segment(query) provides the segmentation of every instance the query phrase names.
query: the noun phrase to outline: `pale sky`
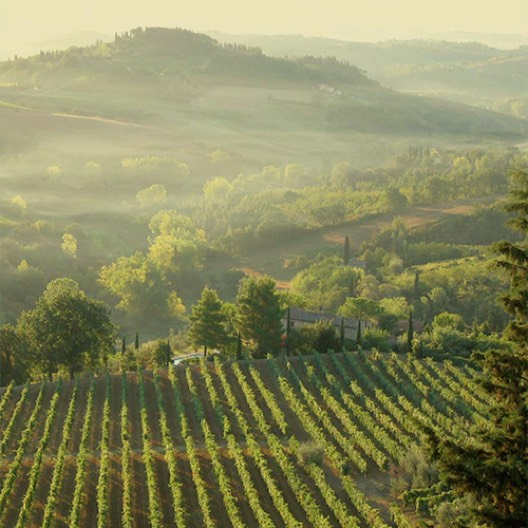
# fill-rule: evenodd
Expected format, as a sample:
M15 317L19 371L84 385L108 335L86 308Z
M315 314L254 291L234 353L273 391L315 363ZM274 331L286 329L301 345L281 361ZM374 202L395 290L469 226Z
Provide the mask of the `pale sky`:
M276 34L301 33L306 35L325 36L364 34L370 31L392 38L410 31L426 36L430 33L458 30L475 32L520 34L528 37L528 0L314 0L310 1L292 0L152 0L139 2L134 0L0 0L0 55L19 44L54 38L82 30L89 30L112 34L139 26L182 27L196 31L217 30L224 32Z

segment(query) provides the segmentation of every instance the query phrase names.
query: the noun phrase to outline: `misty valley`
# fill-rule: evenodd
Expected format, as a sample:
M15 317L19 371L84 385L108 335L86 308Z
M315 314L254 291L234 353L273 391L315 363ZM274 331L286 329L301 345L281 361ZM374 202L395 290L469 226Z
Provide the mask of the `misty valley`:
M139 27L85 47L75 46L0 62L0 518L0 526L146 526L482 527L526 527L528 276L528 47L502 51L481 44L418 40L357 43L318 38L193 33L183 29ZM484 492L475 482L478 473L489 483Z

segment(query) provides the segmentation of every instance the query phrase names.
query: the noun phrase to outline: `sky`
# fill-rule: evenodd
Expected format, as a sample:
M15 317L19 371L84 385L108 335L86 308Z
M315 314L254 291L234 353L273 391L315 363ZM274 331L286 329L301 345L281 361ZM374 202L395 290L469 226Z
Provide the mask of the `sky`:
M518 34L528 37L528 0L281 0L182 0L178 1L158 0L0 0L0 55L4 56L10 51L25 44L54 39L79 31L95 31L111 35L138 26L182 27L196 31L217 30L227 33L302 34L313 36L342 36L352 40L374 32L381 40L413 34L423 36L449 31Z

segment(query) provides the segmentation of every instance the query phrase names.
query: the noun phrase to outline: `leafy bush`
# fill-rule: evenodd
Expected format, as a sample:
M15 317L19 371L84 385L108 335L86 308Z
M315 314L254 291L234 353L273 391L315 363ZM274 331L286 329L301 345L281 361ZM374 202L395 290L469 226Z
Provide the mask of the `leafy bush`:
M299 444L295 453L297 457L299 464L303 466L310 464L315 464L321 466L323 461L324 455L324 447L320 443L313 441L308 441Z

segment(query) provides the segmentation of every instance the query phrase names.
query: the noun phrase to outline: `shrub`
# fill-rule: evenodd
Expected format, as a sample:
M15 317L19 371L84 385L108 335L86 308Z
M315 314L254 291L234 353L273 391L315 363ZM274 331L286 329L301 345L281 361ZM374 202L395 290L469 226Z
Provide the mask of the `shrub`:
M315 464L321 466L323 461L324 455L324 447L320 443L313 441L308 441L302 443L297 447L296 454L299 464L302 466L309 464Z

